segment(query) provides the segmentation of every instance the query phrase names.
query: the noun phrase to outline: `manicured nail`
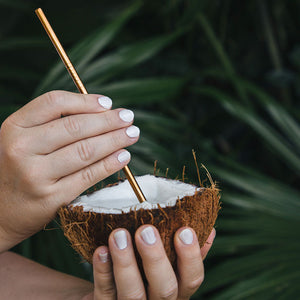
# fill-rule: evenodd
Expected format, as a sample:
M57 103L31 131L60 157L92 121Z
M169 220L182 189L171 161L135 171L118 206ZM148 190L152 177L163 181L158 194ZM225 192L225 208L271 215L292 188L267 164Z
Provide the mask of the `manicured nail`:
M98 98L98 102L102 107L106 109L110 109L112 106L112 101L109 97L103 96L102 96Z
M156 241L156 239L154 231L152 227L147 227L141 231L141 235L143 240L144 240L144 242L150 245L154 244Z
M193 234L191 230L189 229L184 229L184 231L183 229L179 235L180 240L185 244L188 245L192 244L193 240Z
M121 152L118 156L118 160L121 164L122 163L126 161L130 160L131 156L129 152L125 150L126 151Z
M124 109L125 110L121 110L119 113L119 117L125 122L129 122L133 121L134 117L134 113L130 110Z
M114 238L118 248L121 250L126 248L127 246L127 239L126 232L124 230L120 230L118 231L114 234Z
M106 263L108 260L108 254L107 250L103 249L101 249L99 253L99 258L101 262Z
M131 126L126 129L126 133L129 137L134 138L139 136L140 134L140 129L136 126L133 125Z

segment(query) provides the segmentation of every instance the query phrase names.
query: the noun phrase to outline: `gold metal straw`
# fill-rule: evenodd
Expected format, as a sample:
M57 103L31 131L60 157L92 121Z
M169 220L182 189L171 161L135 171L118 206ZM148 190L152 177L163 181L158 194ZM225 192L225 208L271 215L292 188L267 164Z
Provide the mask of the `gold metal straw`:
M63 48L51 26L41 8L37 8L35 12L52 42L57 51L71 76L80 93L84 94L88 94L88 93L77 73L69 58ZM146 201L145 197L143 193L131 171L128 166L124 166L123 170L140 203Z

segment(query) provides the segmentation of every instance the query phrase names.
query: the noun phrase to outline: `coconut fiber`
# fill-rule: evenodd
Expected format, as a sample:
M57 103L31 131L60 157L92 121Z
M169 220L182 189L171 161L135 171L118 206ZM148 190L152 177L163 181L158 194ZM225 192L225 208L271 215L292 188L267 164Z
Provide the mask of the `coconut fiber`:
M173 238L176 231L183 226L188 226L194 229L197 235L201 247L203 246L214 226L220 207L219 201L220 197L218 188L212 187L210 188L203 188L195 193L193 196L186 196L181 199L178 199L175 206L148 210L146 209L133 210L127 213L117 214L110 214L90 212L84 212L82 206L71 207L73 206L62 207L59 211L62 226L65 235L69 240L73 248L87 261L92 263L93 254L96 248L102 245L108 245L108 237L113 230L119 228L126 228L130 233L133 239L134 245L134 235L137 228L142 225L147 224L152 224L158 229L168 257L175 270L176 266L176 255L173 243ZM137 260L140 268L142 268L140 258L135 247Z

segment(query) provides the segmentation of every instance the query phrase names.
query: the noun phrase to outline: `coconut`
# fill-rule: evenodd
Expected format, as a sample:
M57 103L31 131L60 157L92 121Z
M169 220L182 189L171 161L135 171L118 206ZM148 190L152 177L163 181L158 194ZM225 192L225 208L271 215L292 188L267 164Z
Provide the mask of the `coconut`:
M203 246L214 226L220 206L219 201L219 192L215 185L209 188L199 187L179 181L148 175L135 177L148 202L139 203L127 180L107 187L90 194L81 196L76 199L69 205L61 208L59 212L62 227L73 248L87 261L91 263L93 254L97 247L108 244L108 237L115 228L126 228L130 233L132 237L139 226L146 224L152 224L158 229L168 257L174 268L176 267L176 256L173 241L174 234L180 227L189 226L193 228L197 235L200 247ZM141 268L141 261L136 251L138 262Z

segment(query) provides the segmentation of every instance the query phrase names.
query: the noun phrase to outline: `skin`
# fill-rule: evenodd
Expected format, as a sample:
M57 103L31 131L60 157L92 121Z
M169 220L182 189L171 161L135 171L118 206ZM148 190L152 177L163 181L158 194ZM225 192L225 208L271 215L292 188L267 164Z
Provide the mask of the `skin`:
M125 131L133 122L124 122L118 114L122 109L106 109L97 103L100 95L83 95L60 91L53 91L38 97L10 116L3 122L0 132L0 251L0 289L6 299L85 299L188 299L202 283L204 276L203 260L207 253L215 236L214 229L201 251L194 231L192 244L185 245L179 237L182 228L175 234L174 243L178 259L178 269L176 274L168 261L157 230L153 227L156 243L149 245L143 241L141 233L146 225L139 228L135 236L135 241L149 285L145 287L138 269L129 234L126 230L127 246L124 250L118 248L114 238L116 230L110 235L108 247L101 247L96 250L93 258L94 278L94 287L89 283L44 267L12 253L6 251L38 231L53 219L59 206L68 204L86 189L121 169L128 164L130 159L121 163L117 157L127 147L137 142L139 137L129 137ZM107 261L102 261L109 252Z
M148 274L153 273L153 276L148 275L149 284L148 289L144 287L137 266L129 236L127 236L129 240L128 247L123 250L118 249L114 242L114 231L109 238L110 248L104 246L100 247L95 251L93 259L94 275L94 284L72 276L55 271L11 252L0 253L0 282L1 298L13 300L21 299L26 300L38 299L43 300L73 300L152 299L189 299L202 283L204 276L203 262L213 242L215 235L214 229L199 254L199 246L194 234L194 242L190 245L184 245L180 240L179 235L183 228L177 231L174 239L178 260L178 269L176 273L172 270L161 246L161 241L156 231L157 243L151 246L145 244L139 234L145 226L141 226L136 233L135 239L142 257L144 267ZM110 253L106 262L102 262L98 254Z
M125 151L123 148L137 142L138 138L129 138L124 131L133 123L122 121L119 116L120 109L114 110L107 110L100 106L97 100L100 95L83 95L59 91L55 91L43 95L35 99L7 118L1 126L0 137L0 200L0 209L1 213L0 224L0 250L4 251L38 231L54 217L58 208L64 204L68 204L89 187L124 167L129 161L119 162L117 158L120 152Z

